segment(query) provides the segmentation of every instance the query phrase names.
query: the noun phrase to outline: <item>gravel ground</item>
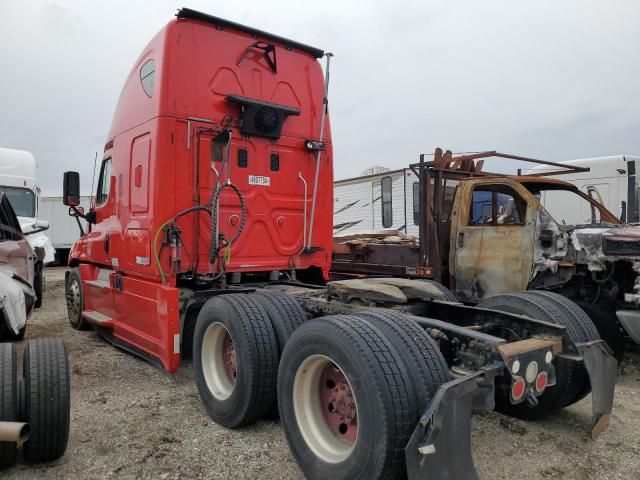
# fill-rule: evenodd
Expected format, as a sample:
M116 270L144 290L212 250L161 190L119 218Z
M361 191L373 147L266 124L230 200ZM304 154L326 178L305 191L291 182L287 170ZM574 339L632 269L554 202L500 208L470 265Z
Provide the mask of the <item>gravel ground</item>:
M95 479L99 478L148 479L235 478L259 479L303 478L289 452L283 433L277 420L261 422L250 427L232 431L217 425L208 418L200 404L191 366L185 364L175 376L168 375L149 364L111 346L91 332L76 332L67 323L63 284L64 268L46 269L46 292L43 307L29 319L27 338L62 336L68 348L72 370L72 395L71 434L68 450L63 458L51 464L26 466L20 462L17 467L3 474L7 479ZM586 433L590 420L590 397L547 420L539 422L524 422L493 413L474 415L472 443L476 466L482 479L623 479L640 478L640 349L635 347L622 366L610 428L594 443Z

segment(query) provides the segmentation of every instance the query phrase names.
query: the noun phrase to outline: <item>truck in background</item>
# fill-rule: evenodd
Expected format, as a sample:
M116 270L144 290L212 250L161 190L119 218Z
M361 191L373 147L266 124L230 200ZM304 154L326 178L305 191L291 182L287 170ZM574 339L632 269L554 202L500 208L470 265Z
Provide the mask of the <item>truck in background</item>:
M48 223L39 217L39 199L41 190L35 177L36 163L32 153L22 150L0 148L0 192L4 193L12 205L24 234L26 235L31 246L39 257L43 265L53 262L55 258L55 252L50 238L43 232L49 228Z
M55 250L55 263L59 265L66 265L70 249L79 237L79 232L76 217L70 216L68 207L63 205L62 197L62 193L56 194L45 193L40 197L39 208L39 217L43 220L47 221L49 225L48 235ZM91 200L91 195L81 195L80 200L80 206L89 211ZM86 221L79 219L83 223L83 227L86 231Z
M560 162L564 165L586 167L588 171L556 174L559 178L575 185L579 190L592 197L604 206L624 223L640 223L640 201L639 196L640 188L636 174L637 169L640 165L640 156L620 155L609 156L580 159ZM577 225L586 223L591 215L590 209L585 210L586 204L577 200L573 203L554 198L554 192L546 192L548 198L542 199L547 208L555 218L564 220L566 224ZM531 169L530 173L538 174L551 172L556 173L557 169L543 165L539 165Z

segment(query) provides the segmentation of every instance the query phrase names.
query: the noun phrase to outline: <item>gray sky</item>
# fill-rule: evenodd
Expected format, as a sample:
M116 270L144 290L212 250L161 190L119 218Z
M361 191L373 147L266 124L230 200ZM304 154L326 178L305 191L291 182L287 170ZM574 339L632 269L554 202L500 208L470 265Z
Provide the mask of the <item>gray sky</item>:
M517 2L488 0L450 1L253 1L230 2L157 0L153 1L0 0L0 146L27 149L36 155L44 191L60 192L63 170L80 170L85 189L90 188L94 154L102 150L119 93L131 66L151 37L184 5L301 41L333 52L330 93L336 179L353 176L372 164L398 168L415 161L420 152L432 152L436 146L462 151L490 149L555 160L623 153L640 155L640 3L636 0L603 2L591 0Z

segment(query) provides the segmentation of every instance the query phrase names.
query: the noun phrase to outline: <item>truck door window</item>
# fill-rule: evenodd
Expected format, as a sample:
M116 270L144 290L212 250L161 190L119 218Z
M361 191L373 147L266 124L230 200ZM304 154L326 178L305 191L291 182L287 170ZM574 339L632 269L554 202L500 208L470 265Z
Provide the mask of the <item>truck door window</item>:
M469 225L520 225L524 224L526 208L526 202L514 191L509 187L501 185L492 185L490 186L481 186L474 189L470 208L469 219Z
M389 175L381 179L381 198L382 220L382 224L384 228L389 228L393 225L392 210L392 179Z
M108 200L110 191L111 181L111 158L106 158L108 159L103 160L101 167L96 197L96 205L98 206L104 204Z

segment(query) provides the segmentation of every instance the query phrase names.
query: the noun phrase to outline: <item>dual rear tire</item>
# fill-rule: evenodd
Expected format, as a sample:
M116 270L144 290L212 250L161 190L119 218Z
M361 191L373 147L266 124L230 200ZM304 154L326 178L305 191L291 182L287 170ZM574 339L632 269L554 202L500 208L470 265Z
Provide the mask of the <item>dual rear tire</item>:
M291 451L307 478L393 478L405 475L404 449L418 421L440 385L450 379L448 367L433 340L410 317L397 313L383 312L325 317L306 322L306 315L293 298L281 293L231 294L210 299L201 310L195 326L193 358L196 381L205 409L215 421L230 428L240 427L270 415L277 399L281 419Z
M277 410L276 394L278 365L282 351L290 336L307 318L305 311L292 297L282 292L263 291L252 294L231 294L218 296L207 301L198 314L193 335L193 362L197 386L203 403L209 415L217 422L229 428L236 428L273 415Z

